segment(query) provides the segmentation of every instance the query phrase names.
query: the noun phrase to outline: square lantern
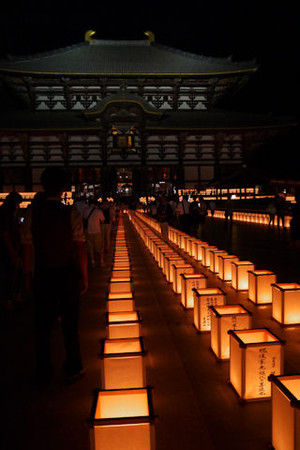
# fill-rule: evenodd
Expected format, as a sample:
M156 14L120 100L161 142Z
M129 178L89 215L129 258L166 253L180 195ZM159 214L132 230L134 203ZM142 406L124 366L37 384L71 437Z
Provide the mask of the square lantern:
M193 289L194 295L194 324L197 330L201 332L206 332L211 330L211 313L210 306L220 305L224 305L225 303L226 294L222 290L218 288L206 288L202 289Z
M267 377L272 374L280 374L283 370L283 344L281 340L267 329L251 329L249 330L235 331L231 330L228 332L230 335L230 381L239 396L243 400L254 400L271 398L271 385Z
M168 265L168 257L172 258L173 257L178 257L178 254L174 251L170 252L164 253L162 267L163 274L167 277Z
M199 240L195 240L193 244L193 257L198 261L202 261L203 257L203 248L209 245L205 242Z
M131 276L131 270L127 269L123 269L115 270L113 268L112 273L112 278L116 279L121 278L127 278Z
M249 261L239 261L235 262L232 262L232 279L231 283L233 288L238 291L243 290L248 290L248 273L249 271L253 271L255 268L254 264Z
M130 311L126 312L107 312L107 335L108 339L136 338L140 336L140 317L138 311Z
M300 324L300 284L296 283L275 283L272 287L273 290L272 295L272 315L275 320L284 325Z
M202 265L205 267L210 267L210 254L211 250L218 250L217 247L213 246L203 246L202 249Z
M218 258L219 271L218 276L221 280L226 282L231 281L232 277L232 268L231 263L239 261L238 257L234 255L219 255Z
M142 338L128 338L126 339L108 339L104 340L101 352L101 360L102 364L101 371L101 380L103 389L117 389L138 388L146 386L144 363L143 357L145 352L144 351Z
M181 292L181 279L180 275L184 273L187 274L192 274L194 273L194 269L192 265L179 263L180 264L174 264L172 265L173 279L173 289L176 294L180 294Z
M265 270L254 270L248 272L249 282L249 287L248 296L249 300L250 300L256 304L265 304L272 303L272 284L276 282L276 276L273 272Z
M118 270L121 269L128 269L126 270L130 269L130 261L120 261L116 260L115 262L113 259L113 270L118 269Z
M134 311L135 308L134 305L133 293L128 293L132 295L129 295L126 299L126 294L122 295L123 294L116 294L111 298L108 299L106 303L108 312L121 312Z
M192 257L193 255L193 242L196 240L192 238L188 238L190 239L187 239L187 250L186 250L188 254Z
M230 341L228 333L229 330L242 330L251 328L251 313L241 305L237 304L238 305L211 306L210 308L212 312L211 317L211 347L218 359L224 360L229 359L230 353Z
M115 279L111 278L110 280L109 287L109 292L112 293L120 293L131 292L132 288L131 287L131 278L129 277L125 277L123 278L119 278Z
M227 255L229 254L225 251L217 249L211 249L209 252L209 258L210 266L209 266L211 271L216 274L219 273L219 261L218 257L221 255Z
M278 376L272 375L269 377L272 387L272 444L274 449L279 450L300 450L300 437L299 433L300 427L300 374L295 374L293 375L282 375Z
M181 281L181 304L186 308L194 308L194 296L193 289L201 289L206 288L207 277L203 274L192 274L180 273Z
M91 450L154 450L154 442L153 413L152 405L151 393L149 388L140 388L136 389L99 390L96 393L91 415L91 430L90 434Z
M173 255L175 256L166 257L167 270L166 271L166 277L168 282L173 283L173 275L172 264L179 264L183 265L185 264L185 260L178 255L177 256Z

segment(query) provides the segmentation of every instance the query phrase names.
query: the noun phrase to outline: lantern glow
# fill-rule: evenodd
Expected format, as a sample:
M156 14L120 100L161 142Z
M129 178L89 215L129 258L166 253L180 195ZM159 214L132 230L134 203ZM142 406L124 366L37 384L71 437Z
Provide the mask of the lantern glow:
M137 311L128 311L126 312L108 312L107 317L107 335L109 339L113 339L134 338L140 337L140 322L139 315Z
M300 418L299 412L300 402L300 377L299 373L294 375L285 375L277 376L271 375L269 379L272 385L272 444L275 450L299 450L300 444L298 437L299 436Z
M211 250L218 250L217 247L213 246L202 246L202 265L205 267L210 267L210 254Z
M186 308L194 308L194 296L193 289L201 289L206 288L207 277L203 274L187 274L183 273L180 275L181 279L181 304Z
M265 304L272 303L272 284L276 282L276 275L272 272L264 270L257 270L251 271L251 269L248 273L249 280L249 292L248 299L257 304Z
M210 263L210 267L209 265L211 271L216 274L219 273L219 261L218 257L221 255L227 255L229 254L225 251L216 249L211 249L209 252Z
M296 283L275 283L272 287L272 316L275 320L284 325L300 324L300 284Z
M110 312L123 312L134 311L134 303L133 299L128 299L121 298L117 299L111 299L107 301L107 311Z
M218 359L224 360L229 359L230 353L230 341L228 333L229 330L242 330L251 328L251 313L242 306L240 305L226 305L222 306L211 306L210 308L212 312L211 319L211 347Z
M102 366L101 374L102 386L103 389L118 389L137 388L145 386L145 375L143 357L143 344L141 338L130 338L128 339L119 339L105 340L101 354Z
M109 292L112 293L122 293L131 292L131 278L120 278L116 279L111 279L109 285Z
M249 261L240 261L234 262L233 260L232 265L232 279L231 283L233 288L238 291L243 290L248 290L249 285L248 284L249 279L248 274L249 271L254 271L254 264Z
M233 331L229 330L230 338L230 382L242 400L268 399L271 395L271 385L267 377L272 374L281 374L283 367L283 346L281 341L272 333L266 329L250 329L252 330Z
M154 450L153 412L152 413L150 389L137 389L102 390L98 392L94 404L91 421L92 422L91 439L91 448L94 450L125 450ZM122 447L119 446L122 442Z
M238 257L234 255L219 255L218 258L219 278L223 281L228 282L232 280L232 268L231 263L239 261Z
M192 265L188 264L186 264L176 263L172 265L173 281L173 289L175 293L180 294L181 292L181 279L180 275L184 273L186 274L190 274L194 273L194 269Z
M210 306L221 305L225 305L225 293L221 289L217 288L205 288L203 289L193 289L194 295L194 324L197 330L201 332L206 332L211 330L211 313Z

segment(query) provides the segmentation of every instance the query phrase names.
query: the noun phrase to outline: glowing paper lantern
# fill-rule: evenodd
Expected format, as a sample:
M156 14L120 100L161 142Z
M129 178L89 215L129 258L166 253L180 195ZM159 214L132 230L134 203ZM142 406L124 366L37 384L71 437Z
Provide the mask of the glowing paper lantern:
M183 265L185 264L185 260L178 255L174 256L166 257L167 270L166 271L166 277L168 282L173 283L173 275L172 264L174 263Z
M269 398L271 395L271 385L267 377L272 374L280 374L283 370L283 344L278 337L277 337L267 329L253 329L251 330L235 331L229 330L230 338L230 382L242 400L252 400L264 398Z
M211 306L210 308L212 312L211 317L211 347L218 359L224 360L229 359L230 353L230 341L228 333L229 330L242 330L251 328L251 314L247 309L240 305L226 305L222 306Z
M206 283L207 277L203 274L187 274L183 273L180 275L181 279L181 304L186 308L194 308L194 296L193 289L201 289L206 288Z
M131 292L131 278L129 277L125 278L123 278L111 279L109 285L109 292L112 293L120 293Z
M227 281L225 282L231 281L232 277L232 268L231 263L239 261L238 257L234 255L219 255L218 257L219 271L219 278L223 281Z
M131 276L131 270L125 269L123 269L115 270L113 268L112 273L112 278L116 279L119 278L127 278Z
M269 377L272 387L272 444L274 449L279 450L299 450L300 448L299 432L300 426L300 416L299 412L300 402L300 377L299 373L294 375L284 375L278 376L272 375Z
M300 284L294 283L275 283L272 287L273 291L272 294L272 315L275 320L284 325L296 324L300 324Z
M184 273L186 274L190 274L194 273L194 269L192 265L188 264L184 264L178 263L180 264L174 263L176 264L172 264L173 280L173 289L175 293L180 294L181 292L181 279L180 275Z
M104 340L101 353L102 367L101 373L102 389L121 389L145 387L145 374L143 357L144 353L142 338L130 338L126 339L120 339Z
M138 311L129 311L127 312L111 312L107 313L107 337L110 339L135 338L140 337L140 319Z
M192 256L198 261L202 261L202 246L208 246L208 244L199 240L194 240L192 246Z
M202 265L205 267L210 267L210 251L213 250L218 250L217 247L213 246L202 246Z
M250 270L253 271L255 267L254 264L249 261L238 261L236 262L232 262L232 279L231 283L233 288L236 290L248 290L248 273Z
M222 290L218 288L206 288L202 289L193 289L194 295L194 324L197 330L201 332L211 331L211 313L210 306L221 305L225 305L225 298L226 294Z
M96 450L154 450L154 440L153 417L151 394L148 388L139 388L137 389L101 390L97 392L92 411L91 418L91 425L92 427L90 435L91 443L91 449Z
M210 269L213 273L219 273L219 261L218 257L221 255L227 255L229 254L225 251L216 249L212 249L209 251L209 255Z
M107 305L107 311L110 312L121 312L134 311L134 302L132 293L129 294L131 294L131 298L114 298L108 299L106 303ZM122 294L118 294L119 297L123 297Z
M264 270L254 270L248 272L249 282L249 288L248 299L257 304L265 304L272 303L272 284L276 282L276 275L272 272Z

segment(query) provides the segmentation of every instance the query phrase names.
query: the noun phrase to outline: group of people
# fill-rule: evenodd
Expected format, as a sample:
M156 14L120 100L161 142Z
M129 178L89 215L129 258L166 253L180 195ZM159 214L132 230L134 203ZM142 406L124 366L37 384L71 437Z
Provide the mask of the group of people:
M50 338L53 327L59 317L64 338L65 350L65 362L63 368L66 382L72 382L81 377L84 373L79 344L78 325L80 298L88 289L88 269L87 247L92 267L96 262L95 255L99 256L99 264L103 263L104 252L108 250L110 245L111 228L115 220L115 208L108 202L77 202L76 207L65 205L61 200L62 193L67 189L69 182L67 172L61 167L52 167L44 170L41 179L44 191L36 194L31 204L20 214L19 206L23 199L20 194L13 192L8 195L0 209L0 308L10 309L26 297L34 300L34 312L36 359L36 382L41 385L49 384L53 375L53 368L50 352Z

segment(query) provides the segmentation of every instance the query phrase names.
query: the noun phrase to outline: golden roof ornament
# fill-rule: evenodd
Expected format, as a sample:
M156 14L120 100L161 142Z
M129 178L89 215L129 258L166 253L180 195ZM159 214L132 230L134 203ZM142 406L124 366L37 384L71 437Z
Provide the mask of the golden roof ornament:
M145 37L146 36L149 43L154 43L155 41L155 34L151 31L147 31L145 32L144 33Z
M94 41L93 36L97 33L93 30L87 30L85 33L85 42L89 42L90 43Z

